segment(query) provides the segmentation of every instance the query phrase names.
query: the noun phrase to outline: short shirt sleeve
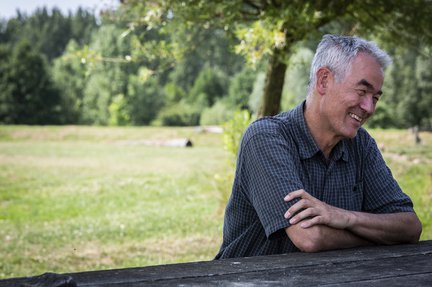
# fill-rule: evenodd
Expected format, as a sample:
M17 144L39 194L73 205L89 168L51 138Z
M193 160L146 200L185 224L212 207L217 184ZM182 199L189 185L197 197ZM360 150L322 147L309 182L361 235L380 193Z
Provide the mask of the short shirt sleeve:
M294 151L295 147L287 141L286 136L275 127L269 128L267 125L265 132L261 132L253 127L245 135L243 148L241 152L242 164L241 168L242 170L241 174L245 177L242 181L245 186L241 189L246 192L249 199L257 214L268 239L276 238L281 235L287 236L279 231L291 225L284 217L284 213L293 203L286 203L283 198L290 192L303 188L303 185L298 175L298 165L300 164L296 158L298 152ZM265 121L259 124L265 124Z

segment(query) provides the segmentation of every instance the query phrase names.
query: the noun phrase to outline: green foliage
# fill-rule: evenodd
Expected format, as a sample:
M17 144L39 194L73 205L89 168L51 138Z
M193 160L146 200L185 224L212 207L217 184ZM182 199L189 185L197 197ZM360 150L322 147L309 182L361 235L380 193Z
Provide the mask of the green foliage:
M45 8L38 8L30 17L19 13L16 18L9 20L4 30L0 32L3 36L10 44L15 45L19 43L22 39L27 39L32 45L36 52L41 53L46 56L49 61L61 56L68 42L72 39L81 45L89 43L91 34L93 30L97 29L96 18L93 14L82 9L78 9L75 14L71 14L67 16L62 15L59 9L54 8L50 11Z
M129 76L128 93L129 99L127 104L129 107L129 111L131 123L135 125L147 125L154 119L163 106L164 102L164 94L156 77L151 77L147 79L143 78L141 73L139 72L138 76Z
M206 108L202 111L200 119L200 125L220 125L226 122L230 119L231 119L234 112L232 105L227 104L225 100L218 100L212 107L208 108Z
M97 52L101 56L101 61L95 60L92 64L91 69L84 92L82 113L83 122L87 124L106 125L109 123L109 107L115 95L124 94L126 98L128 77L127 70L127 61L118 61L117 55L128 55L130 48L130 43L124 39L119 37L120 29L113 25L103 25L93 36L90 48Z
M46 59L49 63L63 53L67 43L72 39L81 44L88 43L90 39L89 35L96 27L95 17L89 12L80 9L74 14L63 16L58 9L49 10L40 8L35 11L32 15L28 16L18 13L16 18L13 18L6 22L0 32L0 42L5 42L14 52L9 55L3 63L6 72L2 74L0 81L2 104L0 104L1 121L5 123L54 124L80 123L80 108L82 101L82 91L84 87L82 76L72 64L58 61L52 66L48 65Z
M166 126L195 126L199 124L200 118L200 111L194 106L182 101L178 103L171 106L164 107L160 112L157 117L156 121L161 125Z
M95 74L90 77L84 91L83 106L82 121L86 124L107 125L109 120L109 107L111 103L113 95L114 95L120 92L117 90L113 90L112 82L109 77L103 73L98 73L100 74Z
M248 103L249 108L253 111L254 114L257 114L260 109L262 105L264 92L265 80L266 76L264 72L259 72L256 77L253 86L252 91L249 98Z
M390 128L395 126L395 121L393 117L392 116L392 112L389 106L384 102L380 102L377 106L374 115L368 120L367 125L368 127L373 128Z
M416 1L378 1L367 3L356 1L347 2L341 1L266 1L262 0L254 1L216 1L194 0L184 1L162 0L147 2L134 0L126 2L122 7L132 15L132 19L144 19L143 24L150 28L161 27L172 32L187 31L192 27L200 27L205 30L214 27L218 27L235 35L238 40L236 45L237 51L254 64L258 64L262 58L269 57L267 73L267 78L262 110L265 115L269 115L279 111L284 77L284 73L278 70L285 68L296 44L302 41L319 38L321 34L330 31L338 33L344 31L348 34L367 35L376 34L387 43L400 46L419 42L432 44L430 15L432 11L432 3L426 0ZM194 47L194 42L190 39L179 44L187 50L189 46ZM132 20L132 25L143 25L136 20Z
M29 121L42 123L106 125L116 123L118 104L114 99L117 95L123 95L122 105L128 115L127 123L133 125L162 124L162 118L170 118L169 123L221 123L230 111L239 108L246 108L256 114L264 104L278 105L280 90L282 94L282 109L288 110L304 99L306 88L310 58L321 34L326 32L366 35L387 45L395 56L395 65L386 75L383 99L369 125L380 127L407 127L416 125L426 130L432 126L431 105L430 38L427 32L430 25L428 16L432 5L423 1L394 3L390 1L368 3L345 3L334 1L324 3L297 1L274 2L262 1L174 1L170 0L134 1L122 2L118 11L106 11L101 17L99 26L91 13L81 9L64 17L58 9L40 9L30 16L19 13L14 19L0 21L0 53L2 58L0 80L0 113L2 123L14 123L19 105L15 105L13 93L21 88L28 87L33 83L10 73L21 64L22 75L39 68L29 66L31 62L21 63L15 68L11 62L12 56L24 38L32 42L32 52L47 60L41 76L46 74L48 80L38 81L51 87L41 96L32 96L33 101L26 109L31 110ZM51 106L48 113L35 104L37 97L43 98L44 105ZM255 70L245 64L245 57L255 64ZM30 119L34 115L44 113L43 119ZM37 87L31 89L33 94L40 94ZM179 113L171 107L179 105ZM162 108L163 114L155 121ZM240 55L233 52L235 46ZM263 74L267 65L267 75ZM413 45L407 50L407 44Z
M110 116L109 121L109 125L114 126L121 126L128 125L130 122L130 117L127 108L127 102L123 94L118 94L120 95L115 96L112 101L109 107L109 112Z
M217 100L225 96L227 92L228 81L225 75L218 69L207 64L206 64L201 71L196 80L190 92L188 99L190 103L195 105L198 107L203 108L212 106Z
M430 57L426 57L420 54L416 58L414 64L413 62L414 68L413 74L415 83L413 88L410 93L405 95L400 104L404 109L403 116L411 126L424 126L428 120L432 119L432 72L430 68L432 64L432 60Z
M290 60L290 64L286 72L284 84L283 95L281 106L282 106L282 110L289 110L295 107L305 99L307 93L307 89L309 78L310 67L313 57L313 52L305 47L298 47L295 52L292 56Z
M184 90L171 81L167 83L164 87L165 100L165 104L169 106L181 101L181 99L186 98L186 94Z
M0 71L2 71L0 74L0 120L3 124L12 123L14 122L14 100L12 94L15 86L10 83L11 76L8 72L12 68L11 65L10 59L12 55L12 51L8 45L2 44L0 47L0 58L5 60L0 62Z
M386 78L383 89L385 93L383 100L389 107L390 115L395 123L395 126L406 128L416 126L427 128L430 127L430 121L432 117L432 99L431 95L432 91L432 74L430 70L431 61L430 57L425 56L429 48L420 45L416 50L405 50L397 49L393 51L393 63L386 73Z
M2 70L0 81L0 122L8 124L55 124L59 123L59 115L61 111L59 92L55 89L49 74L45 60L32 46L28 41L22 40L12 52L3 46L0 53L6 56L0 65Z
M231 42L229 36L225 30L209 27L203 29L198 26L194 26L184 29L178 29L178 26L173 23L170 26L171 37L169 41L173 42L173 47L176 51L175 64L174 70L170 74L170 80L187 92L191 89L201 71L206 65L217 69L219 74L224 74L229 77L241 70L244 64L244 60L240 56L235 54L230 48ZM187 47L184 43L188 43Z
M231 107L243 109L249 109L248 102L251 94L253 90L253 87L257 72L246 66L243 70L235 75L232 79L230 83L227 99L226 99L228 103Z
M223 125L224 131L223 136L223 140L225 149L229 152L232 158L232 162L234 163L238 153L240 142L244 132L249 125L252 121L252 118L250 112L246 110L239 110L234 113L233 118L228 121Z
M236 161L241 139L246 129L252 121L251 113L247 110L236 110L230 119L223 124L223 132L222 136L224 149L229 152L229 160L226 162L227 166L223 172L214 174L214 183L217 194L218 204L219 202L218 214L223 214L223 212L230 196L235 173Z
M53 80L57 88L61 91L62 111L62 122L66 124L73 124L82 123L82 110L83 106L84 90L87 84L88 79L86 76L86 70L83 64L78 60L69 56L76 52L79 48L77 43L73 40L71 40L66 48L65 55L54 60L52 70Z

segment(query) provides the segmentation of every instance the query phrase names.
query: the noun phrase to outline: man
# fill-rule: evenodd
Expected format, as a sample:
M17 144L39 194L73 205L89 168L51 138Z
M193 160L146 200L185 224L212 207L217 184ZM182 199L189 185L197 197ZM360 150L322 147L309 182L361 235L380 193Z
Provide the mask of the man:
M312 252L374 244L414 243L418 241L422 229L421 224L414 211L410 198L402 192L385 163L374 139L361 127L373 113L382 93L383 70L390 62L390 57L373 43L356 37L325 35L319 45L312 63L307 100L291 111L272 117L263 118L250 125L243 136L240 148L232 194L226 208L224 227L223 243L216 259L285 253L296 251Z

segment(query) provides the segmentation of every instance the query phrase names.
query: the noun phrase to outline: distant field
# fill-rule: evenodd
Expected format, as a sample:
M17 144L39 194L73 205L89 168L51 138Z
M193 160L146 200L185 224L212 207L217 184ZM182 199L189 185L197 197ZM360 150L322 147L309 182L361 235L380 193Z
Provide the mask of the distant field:
M0 278L35 275L48 271L59 272L74 272L88 270L128 267L213 259L221 242L223 214L223 196L220 189L229 189L230 183L220 181L232 173L228 164L229 156L223 147L220 134L203 133L193 128L109 127L46 127L0 126ZM421 133L423 144L415 147L412 135L407 131L384 131L372 130L383 150L385 157L405 191L413 198L416 209L424 224L422 239L432 239L432 222L430 208L432 201L432 134ZM178 138L189 138L195 146L190 148L154 146L145 144L151 142L156 143Z

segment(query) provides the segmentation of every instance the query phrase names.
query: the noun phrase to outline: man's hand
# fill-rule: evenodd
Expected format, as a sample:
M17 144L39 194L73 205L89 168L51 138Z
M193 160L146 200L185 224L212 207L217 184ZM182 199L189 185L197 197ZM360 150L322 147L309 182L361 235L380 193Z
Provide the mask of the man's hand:
M304 252L313 252L336 249L347 248L371 244L371 242L360 237L345 229L348 225L350 220L350 212L342 209L331 206L315 198L303 190L297 190L289 194L285 197L285 201L291 201L295 199L299 199L299 201L290 207L284 216L289 220L291 226L285 229L286 233L295 246Z
M344 229L349 226L352 215L349 211L332 206L325 203L312 196L302 189L289 193L284 199L286 202L291 201L295 199L299 199L299 201L289 208L284 217L289 220L290 224L294 225L300 222L300 226L303 228L308 228L315 225L326 225L333 228L340 229Z

